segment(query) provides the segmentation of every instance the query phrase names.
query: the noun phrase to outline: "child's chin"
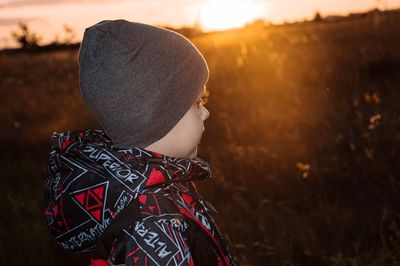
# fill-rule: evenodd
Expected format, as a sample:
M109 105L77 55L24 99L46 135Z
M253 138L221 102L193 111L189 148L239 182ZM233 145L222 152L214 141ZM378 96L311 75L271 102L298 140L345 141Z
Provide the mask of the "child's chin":
M192 159L196 158L197 154L197 146L189 156L189 157L187 158Z

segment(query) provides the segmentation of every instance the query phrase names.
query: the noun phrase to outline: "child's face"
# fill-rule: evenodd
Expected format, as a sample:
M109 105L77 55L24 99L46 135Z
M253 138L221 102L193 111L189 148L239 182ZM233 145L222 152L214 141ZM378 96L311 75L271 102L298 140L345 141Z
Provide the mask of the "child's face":
M161 139L145 148L147 149L170 156L176 157L194 159L197 155L197 146L199 145L204 129L204 122L209 116L209 111L204 107L205 101L205 87L204 92L191 107L187 112L170 131L170 132Z

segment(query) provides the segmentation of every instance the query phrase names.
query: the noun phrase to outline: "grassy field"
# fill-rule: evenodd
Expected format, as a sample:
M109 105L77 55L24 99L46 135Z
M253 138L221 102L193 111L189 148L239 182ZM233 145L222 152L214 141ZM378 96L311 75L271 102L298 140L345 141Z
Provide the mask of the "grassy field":
M208 107L211 113L198 155L213 164L214 181L198 184L199 189L221 213L215 218L232 244L234 254L241 265L400 265L400 259L400 49L400 16L359 18L353 21L329 23L310 23L262 28L249 28L204 35L192 39L207 59L211 74L208 85L210 95ZM2 190L0 194L0 261L1 265L88 265L88 256L80 257L64 253L51 239L42 216L42 184L47 165L47 157L50 146L49 137L52 132L99 127L79 97L77 50L35 54L0 55L1 106L0 159Z

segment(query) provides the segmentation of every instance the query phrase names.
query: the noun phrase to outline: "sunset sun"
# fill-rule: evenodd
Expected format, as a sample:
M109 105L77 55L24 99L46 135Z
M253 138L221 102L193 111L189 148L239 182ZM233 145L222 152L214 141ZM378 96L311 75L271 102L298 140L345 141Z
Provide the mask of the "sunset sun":
M241 27L248 22L250 22L255 19L262 15L262 9L258 4L251 0L208 0L201 9L200 18L200 22L203 29L208 30L221 30L231 28Z

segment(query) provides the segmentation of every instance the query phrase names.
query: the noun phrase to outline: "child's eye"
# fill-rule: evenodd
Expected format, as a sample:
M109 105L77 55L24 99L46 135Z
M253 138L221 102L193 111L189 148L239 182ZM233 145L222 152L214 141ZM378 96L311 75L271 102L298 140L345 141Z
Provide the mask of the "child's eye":
M207 103L208 99L207 97L201 97L200 100L197 101L197 102L199 106L203 106Z

